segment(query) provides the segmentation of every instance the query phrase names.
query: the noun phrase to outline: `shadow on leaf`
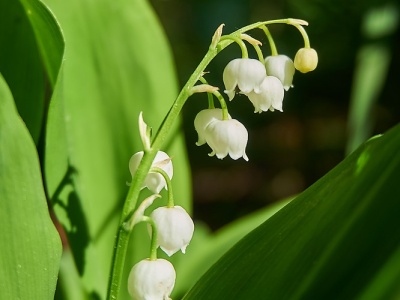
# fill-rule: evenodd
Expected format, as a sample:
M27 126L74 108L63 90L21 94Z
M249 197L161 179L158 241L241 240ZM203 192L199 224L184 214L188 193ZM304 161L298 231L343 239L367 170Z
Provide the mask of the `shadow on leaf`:
M53 207L54 206L58 205L64 209L70 222L69 228L63 224L63 226L68 238L68 245L71 247L77 269L80 275L84 274L85 262L85 251L91 239L88 228L86 218L81 205L81 201L74 187L73 175L77 173L77 170L72 166L68 164L68 170L57 188L52 198ZM71 186L73 190L69 192L67 197L63 196L62 193L67 186Z

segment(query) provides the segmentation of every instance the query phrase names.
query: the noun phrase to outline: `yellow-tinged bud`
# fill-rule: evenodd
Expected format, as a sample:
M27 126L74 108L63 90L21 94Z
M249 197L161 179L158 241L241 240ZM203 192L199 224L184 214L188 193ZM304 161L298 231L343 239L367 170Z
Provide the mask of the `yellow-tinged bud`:
M300 72L305 73L312 71L317 67L318 61L318 55L314 48L302 48L297 51L297 52L295 56L294 63L295 68L300 71Z

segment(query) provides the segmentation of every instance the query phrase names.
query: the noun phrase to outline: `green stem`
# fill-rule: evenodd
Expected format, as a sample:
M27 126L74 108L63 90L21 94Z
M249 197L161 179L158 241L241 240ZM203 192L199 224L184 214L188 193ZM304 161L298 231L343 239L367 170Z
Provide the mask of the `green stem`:
M267 26L263 25L259 27L264 31L264 32L268 39L269 44L271 49L271 55L274 56L278 55L277 49L275 43L271 34Z
M107 299L111 300L118 299L118 295L121 282L122 272L124 268L127 246L128 248L129 236L129 232L124 229L123 226L120 226L117 235L115 244L119 246L114 249L114 253L113 255L111 275L109 282Z
M210 109L214 109L215 107L213 98L212 93L207 93L208 99L208 108Z
M153 203L156 198L161 197L159 194L154 194L142 201L141 203L128 219L124 223L124 228L125 230L130 232L137 223L142 221L144 214L145 210Z
M228 116L228 111L225 99L223 97L218 91L215 91L211 93L206 93L210 96L211 96L211 104L210 101L210 97L209 99L209 107L207 108L211 109L215 108L213 98L212 100L212 95L216 96L221 106L222 112L222 119L225 120L229 119ZM202 76L199 80L203 83L205 84L209 84L208 83Z
M264 57L260 47L258 45L254 44L253 46L257 54L259 61L264 64Z
M293 26L295 26L300 32L303 38L305 46L305 48L310 48L310 43L309 38L306 31L301 25L297 24L293 24Z
M169 208L174 207L174 203L173 192L172 183L170 178L166 172L162 169L158 167L154 167L150 169L150 172L155 172L161 174L166 182L168 192L168 196L167 207Z
M161 149L173 124L176 121L183 106L190 95L190 91L202 75L205 69L218 53L233 43L233 39L221 39L217 44L213 43L211 44L208 51L202 60L184 86L167 114L154 138L150 149L145 149L144 155L134 176L124 204L122 212L115 242L111 273L109 283L107 300L118 300L119 294L126 255L129 241L130 233L124 229L124 224L135 208L138 200L142 184L146 177L157 152ZM230 34L234 36L259 27L263 25L274 24L292 24L292 19L277 20L255 23L242 28Z
M155 136L151 148L146 151L135 174L123 207L120 223L115 242L111 274L109 282L108 293L107 299L112 300L118 300L121 283L125 259L128 246L129 234L123 227L124 223L136 206L143 181L147 175L153 160L156 154L161 148L173 124L178 117L183 106L190 94L190 90L196 83L207 66L218 53L233 42L230 42L223 45L224 46L209 49L207 53L187 82L176 99Z
M208 108L211 109L215 108L214 102L212 94L213 93L207 92L208 102ZM207 80L203 77L200 77L199 80L204 84L208 84Z
M221 37L220 41L227 40L231 40L237 43L241 49L242 54L242 58L248 58L248 52L245 44L241 38L232 34L233 35L229 35L223 36Z
M219 101L222 111L222 120L228 120L229 118L228 110L227 107L226 102L222 95L217 91L214 91L213 93L217 98Z
M157 260L157 250L158 246L157 242L158 236L158 230L156 224L155 224L153 219L147 216L143 216L142 219L142 221L146 222L150 225L152 229L151 234L150 253L149 259L153 261L156 260Z

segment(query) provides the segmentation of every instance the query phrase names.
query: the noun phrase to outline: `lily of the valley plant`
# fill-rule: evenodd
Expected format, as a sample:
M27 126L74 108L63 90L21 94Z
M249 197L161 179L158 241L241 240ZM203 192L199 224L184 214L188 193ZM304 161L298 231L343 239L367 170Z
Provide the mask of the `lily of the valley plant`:
M142 112L139 117L139 130L144 150L133 155L128 163L132 177L132 181L124 206L116 242L108 293L108 299L118 299L129 238L132 229L138 222L146 222L151 240L150 255L132 267L127 284L129 293L135 300L146 299L169 299L175 283L176 273L172 264L168 261L157 257L158 247L169 256L179 251L185 252L191 240L194 230L194 223L184 208L175 204L171 182L173 174L173 166L171 157L161 150L172 125L177 118L183 106L192 94L204 92L208 94L208 106L199 112L195 118L194 125L198 135L198 146L206 144L212 149L209 155L222 159L229 155L234 160L241 158L249 160L246 151L248 136L247 128L239 121L230 115L223 94L225 93L231 102L237 93L244 94L254 106L254 112L258 113L277 110L282 112L284 95L291 88L294 74L296 69L303 73L314 70L318 62L317 52L311 48L304 26L308 25L306 21L294 19L280 19L252 24L227 35L222 35L223 24L218 28L213 37L208 51L181 91L156 134L152 137L150 128L144 121ZM300 48L293 60L287 56L278 53L275 43L267 27L273 24L288 24L298 29L304 39L304 47ZM221 94L219 88L208 84L205 78L205 68L219 53L234 42L240 46L242 57L232 59L225 68L222 77L225 86ZM246 33L255 29L260 29L265 33L269 43L271 53L266 57L262 54L261 43ZM168 195L165 206L156 209L146 216L146 211L165 187ZM140 202L140 191L146 187L154 194ZM249 58L246 43L255 48L258 58ZM214 97L218 100L221 108L215 108Z

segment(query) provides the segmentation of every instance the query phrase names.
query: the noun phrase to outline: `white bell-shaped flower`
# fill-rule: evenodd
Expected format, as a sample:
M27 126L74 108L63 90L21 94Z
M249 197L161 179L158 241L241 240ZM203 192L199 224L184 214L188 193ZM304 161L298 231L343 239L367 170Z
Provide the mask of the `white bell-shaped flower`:
M218 108L215 108L211 109L205 109L200 111L196 116L194 122L195 130L197 131L198 135L198 142L196 142L196 146L200 146L206 143L205 134L205 130L206 128L210 123L211 122L215 120L222 120L222 109ZM229 119L231 119L230 115L228 115Z
M265 63L266 71L268 76L274 76L278 78L282 82L283 86L286 91L292 86L293 77L295 72L295 68L292 59L285 55L275 55L273 56L269 56L265 58Z
M134 265L130 272L128 279L128 291L131 297L136 300L165 300L170 299L170 295L175 285L176 273L172 264L168 261L164 259L158 259L154 260L144 259Z
M228 155L235 160L242 157L248 162L248 158L245 152L246 147L248 139L248 133L246 127L238 121L234 119L228 120L215 120L208 125L205 131L206 140L212 151L209 155L211 156L216 155L218 159L222 159Z
M223 74L223 80L225 87L225 92L228 96L230 101L234 98L235 94L236 87L239 87L240 92L246 94L253 91L257 93L259 92L259 87L266 75L266 70L264 64L259 61L259 60L247 58L239 58L231 61L228 64L225 68Z
M166 182L164 178L161 174L157 173L149 173L146 177L142 187L142 189L146 187L154 193L158 194L165 186L166 189ZM173 167L172 162L170 158L166 153L162 151L158 151L152 163L152 167L158 167L165 171L168 175L170 179L172 179L173 173ZM131 158L129 162L129 169L132 176L134 176L142 158L145 152L141 151L134 154Z
M194 230L194 225L193 221L185 209L180 206L175 206L173 207L159 207L152 212L150 216L153 220L158 230L157 243L164 252L169 256L170 256L180 250L185 253L186 249L192 238ZM151 235L151 227L149 226L149 230Z
M282 104L284 96L284 90L283 86L281 82L277 77L273 76L267 76L261 85L261 93L256 93L252 92L247 94L249 99L255 107L255 112L261 113L262 111L266 111L270 110L272 111L277 110L282 111Z

